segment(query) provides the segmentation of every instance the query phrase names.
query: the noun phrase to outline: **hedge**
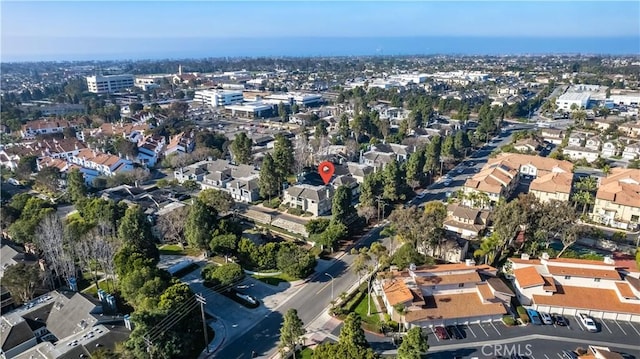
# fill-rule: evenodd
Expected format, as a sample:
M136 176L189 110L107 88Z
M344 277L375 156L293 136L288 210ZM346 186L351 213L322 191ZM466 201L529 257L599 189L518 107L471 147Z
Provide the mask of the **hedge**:
M528 324L530 321L529 317L525 308L521 306L518 306L517 309L518 314L523 324Z
M505 325L510 326L514 326L516 323L515 319L510 315L504 315L503 317L503 321Z

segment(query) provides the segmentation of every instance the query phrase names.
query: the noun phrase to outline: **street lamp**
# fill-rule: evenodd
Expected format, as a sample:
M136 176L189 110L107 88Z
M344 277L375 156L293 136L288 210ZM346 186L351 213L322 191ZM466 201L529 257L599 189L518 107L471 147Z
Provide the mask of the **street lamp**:
M330 274L325 272L324 274L327 276L329 276L331 279L331 294L332 302L334 299L334 291L333 282L335 278L331 275Z

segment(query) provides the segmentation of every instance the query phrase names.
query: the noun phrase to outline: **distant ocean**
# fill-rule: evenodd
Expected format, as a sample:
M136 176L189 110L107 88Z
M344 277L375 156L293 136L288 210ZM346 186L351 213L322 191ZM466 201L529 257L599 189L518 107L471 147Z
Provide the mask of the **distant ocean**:
M451 54L462 55L529 55L552 54L589 54L640 55L640 35L632 37L585 37L581 38L545 37L395 37L378 38L368 37L339 38L335 37L247 38L191 38L147 39L137 38L115 39L58 38L44 42L31 38L3 42L1 56L2 62L25 61L106 60L119 60L203 58L214 57L253 57L268 56L291 57L316 56L417 55Z

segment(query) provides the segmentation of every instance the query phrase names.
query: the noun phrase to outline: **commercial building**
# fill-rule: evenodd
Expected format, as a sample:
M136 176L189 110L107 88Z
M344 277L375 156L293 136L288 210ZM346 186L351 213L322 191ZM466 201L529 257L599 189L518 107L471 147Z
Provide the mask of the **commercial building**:
M591 96L590 92L567 92L557 98L556 103L558 109L567 112L571 111L573 104L575 108L584 108L586 109Z
M324 102L322 95L318 94L292 93L283 93L281 94L272 94L265 97L265 100L272 100L279 101L291 105L296 104L299 106L311 107L319 105Z
M530 306L539 311L569 315L584 313L593 317L640 322L640 279L636 278L637 273L630 273L617 267L615 261L608 256L602 261L561 258L552 259L544 252L542 258L531 260L526 254L519 258L509 259L512 269L512 281L519 301L524 305Z
M250 102L236 105L225 106L225 111L228 115L235 116L240 118L251 119L266 118L271 117L275 114L277 114L277 105L264 103L260 101Z
M401 323L406 329L417 326L425 328L435 326L501 320L513 295L504 283L494 282L496 269L487 265L477 265L468 259L465 263L434 265L418 267L411 265L407 271L391 270L387 275L378 277L373 286L375 293L381 296L386 311L394 321Z
M124 90L133 87L135 83L133 75L129 74L123 74L121 75L100 75L90 76L86 78L88 88L89 92L96 93L112 93Z
M226 106L243 102L243 95L242 91L224 90L200 90L195 92L194 101L213 107Z

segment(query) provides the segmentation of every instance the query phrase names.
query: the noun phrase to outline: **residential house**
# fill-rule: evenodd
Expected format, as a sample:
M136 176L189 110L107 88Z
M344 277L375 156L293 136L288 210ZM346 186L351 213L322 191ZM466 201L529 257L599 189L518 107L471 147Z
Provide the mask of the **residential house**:
M521 175L535 178L550 173L571 173L573 169L573 164L568 161L556 160L556 159L534 155L507 153L500 153L497 157L488 159L488 165L496 164L498 163L506 165L508 167L516 169Z
M533 194L540 202L548 202L552 200L565 201L569 201L572 189L573 178L573 174L569 172L554 172L556 173L551 173L538 177L532 181L529 187L529 193Z
M408 146L396 144L391 144L379 143L371 146L370 150L362 154L360 158L360 163L380 169L384 168L384 166L394 160L400 163L406 161L411 153L413 153L413 149Z
M366 176L370 174L375 172L375 167L368 165L359 163L351 162L346 162L348 172L352 177L356 179L357 183L362 184Z
M632 161L639 158L640 156L640 145L639 143L636 143L625 146L623 151L622 154L622 158L628 160L628 161Z
M601 150L602 142L598 136L592 136L586 140L585 148L597 151Z
M583 147L567 146L569 147L564 148L562 153L569 158L574 161L583 159L589 163L595 162L600 156L600 151Z
M622 147L618 142L614 141L607 141L602 144L602 146L601 153L602 157L606 157L606 158L618 156L621 154L620 148Z
M412 264L408 270L402 271L391 270L387 275L379 277L374 284L374 291L381 296L384 308L394 321L401 323L407 329L414 327L430 327L437 326L501 320L503 315L507 313L506 304L496 292L504 286L494 288L487 278L495 277L496 269L486 265L477 265L469 259L465 263L436 265L417 267ZM397 310L402 307L402 311Z
M64 120L53 118L45 118L29 121L23 125L22 125L20 133L22 138L27 139L33 139L39 135L46 135L63 133L64 129L69 128L79 129L82 125L82 120L74 121Z
M298 184L287 188L284 192L283 204L292 208L297 208L306 212L310 212L315 216L325 215L331 211L333 194L334 192L333 187L329 186L316 186L305 184Z
M341 186L346 186L350 191L352 199L355 202L359 198L360 192L360 186L356 178L350 175L342 175L337 177L331 182L332 186L336 189Z
M100 152L90 149L84 149L76 155L70 157L69 162L79 166L81 171L84 175L86 183L91 184L96 177L101 176L113 176L118 173L130 171L133 169L133 163L128 159L124 159L118 156Z
M637 228L640 221L640 169L612 168L610 174L601 180L600 185L596 194L593 215L594 220L613 227L625 229L633 229Z
M489 222L490 211L467 207L459 204L454 203L447 206L447 217L444 222L444 228L449 231L459 234L461 237L471 239L478 238L487 227Z
M451 263L459 263L465 261L469 247L469 241L457 236L447 236L441 240L435 245L419 245L418 248L419 253Z
M148 167L154 167L162 155L166 143L164 136L156 136L150 135L142 138L138 145L138 152L136 160L140 163Z
M189 153L193 151L195 147L195 143L194 132L192 131L188 133L183 132L176 135L170 137L170 141L166 148L165 153L165 157L174 153L183 154Z
M626 136L634 138L639 138L640 136L640 121L636 121L634 122L627 122L619 125L618 127L618 131L622 133Z
M574 316L581 312L595 317L640 322L640 279L629 275L624 275L616 268L615 261L610 257L605 257L604 261L561 258L552 259L544 252L540 259L529 259L529 255L524 255L520 258L511 258L512 280L517 297L522 305L529 305L540 311Z
M515 142L513 146L515 150L519 151L520 152L535 152L539 151L542 147L542 142L534 138L524 138L526 139L521 139Z
M613 119L598 118L593 121L594 126L598 128L598 130L603 131L605 131L609 129L616 121Z
M476 193L485 193L489 198L490 203L497 203L501 198L505 199L509 197L517 186L518 180L518 170L501 163L486 164L482 170L466 180L462 188L465 194ZM470 206L473 205L470 201L466 200L462 203Z
M570 146L577 147L581 147L585 145L586 141L586 136L583 134L578 132L574 132L569 136L567 145Z
M80 140L84 142L91 138L100 137L116 137L120 136L132 142L137 143L142 140L144 136L144 132L151 127L145 122L138 122L130 123L120 122L118 123L104 123L97 128L89 129L85 129L76 133L76 137Z
M559 145L562 143L564 136L564 131L560 129L550 128L543 128L541 131L541 136L544 140L545 141L554 144Z
M37 141L22 145L7 146L0 150L0 159L2 166L13 169L16 168L21 158L29 156L34 156L39 159L48 158L67 160L71 157L76 155L86 147L83 143L74 138L60 139L51 138Z

